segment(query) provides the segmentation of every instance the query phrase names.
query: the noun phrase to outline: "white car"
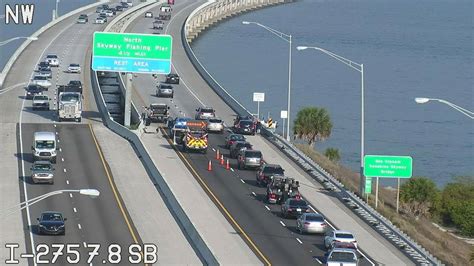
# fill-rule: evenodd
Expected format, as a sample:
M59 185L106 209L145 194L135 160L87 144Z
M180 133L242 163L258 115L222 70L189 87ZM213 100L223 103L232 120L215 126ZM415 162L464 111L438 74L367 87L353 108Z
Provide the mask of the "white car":
M334 243L337 242L352 243L357 249L357 242L354 237L353 234L347 231L337 230L331 230L326 233L325 236L324 240L324 244L326 248L330 249L332 248Z
M81 73L81 68L79 64L73 63L69 65L68 68L67 72L72 73Z
M32 80L31 83L47 89L52 85L48 78L44 76L35 75Z
M95 19L95 24L102 24L106 23L106 21L104 17L99 17Z
M48 54L45 61L49 63L49 66L56 67L60 66L59 65L59 59L57 55L55 54Z
M330 253L325 256L327 256L326 261L326 265L331 266L357 266L358 264L358 257L355 251L351 249L335 248Z
M153 13L151 12L146 12L145 14L145 18L153 18Z
M114 15L113 11L112 11L108 9L105 11L105 15L108 17L113 17Z
M224 124L223 120L222 120L218 118L210 118L208 121L207 126L207 130L211 132L216 132L223 133L224 131Z

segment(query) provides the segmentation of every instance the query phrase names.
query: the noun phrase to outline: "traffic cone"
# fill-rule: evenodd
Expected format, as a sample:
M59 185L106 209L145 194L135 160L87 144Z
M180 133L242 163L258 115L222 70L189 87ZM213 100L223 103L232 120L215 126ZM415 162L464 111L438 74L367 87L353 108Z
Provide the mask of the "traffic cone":
M226 166L226 170L229 170L230 168L230 164L228 159L227 158Z
M221 151L217 150L216 155L216 159L219 160L220 158L220 152Z
M212 171L212 162L213 161L209 160L208 167L207 171L208 169L208 171Z
M224 159L223 155L221 155L220 164L223 165L224 165Z

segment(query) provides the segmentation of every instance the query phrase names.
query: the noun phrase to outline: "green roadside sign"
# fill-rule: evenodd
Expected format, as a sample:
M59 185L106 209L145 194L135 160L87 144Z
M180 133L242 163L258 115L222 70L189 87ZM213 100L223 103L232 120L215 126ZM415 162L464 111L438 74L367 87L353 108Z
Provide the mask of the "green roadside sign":
M372 177L365 177L365 193L369 194L371 193L372 183Z
M123 72L144 73L167 74L171 73L172 37L169 35L159 35L147 34L125 33L95 32L93 40L92 63L92 69L95 71L106 71Z
M412 157L408 156L403 156L369 155L365 155L364 158L364 176L369 177L392 178L412 178L412 165L413 161Z

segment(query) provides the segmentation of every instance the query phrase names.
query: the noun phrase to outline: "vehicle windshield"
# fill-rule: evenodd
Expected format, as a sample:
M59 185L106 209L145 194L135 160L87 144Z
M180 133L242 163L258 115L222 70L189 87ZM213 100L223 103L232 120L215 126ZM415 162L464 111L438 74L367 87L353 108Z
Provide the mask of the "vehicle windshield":
M353 239L354 238L352 234L344 233L336 233L336 238L351 239Z
M353 253L349 252L332 252L331 256L328 259L328 261L347 262L355 262L356 260Z
M47 80L47 77L41 76L35 76L34 79L37 80Z
M34 100L48 100L48 96L44 95L36 95L34 98Z
M57 55L47 55L47 58L50 59L54 59L58 58Z
M280 167L267 167L269 166L265 167L263 172L267 174L278 174L282 175L284 174L284 170Z
M231 135L230 138L230 140L239 141L244 141L245 139L246 138L242 135Z
M312 215L307 215L305 219L307 221L311 221L324 222L324 218L320 216Z
M240 121L240 125L242 126L249 127L247 126L252 126L253 124L253 122L249 120L242 120L244 121Z
M51 165L49 164L34 164L33 169L34 170L40 170L47 171L51 170Z
M57 213L47 213L42 215L42 220L49 221L62 221L62 217L61 214Z
M73 85L77 86L81 85L81 82L76 80L71 80L70 82L69 80L69 85Z
M248 151L245 153L246 157L257 158L261 158L262 156L261 152L259 151Z
M41 91L41 88L35 85L29 85L27 88L28 91L32 92Z
M36 148L41 149L54 149L55 145L55 142L52 140L45 140L41 141L36 141Z
M289 205L292 206L296 206L300 207L307 206L307 205L306 201L302 200L290 200Z
M79 95L77 94L65 94L61 95L60 101L69 102L78 102L79 100Z
M212 123L222 123L222 120L218 119L209 119L209 122Z
M79 64L70 64L70 67L79 67Z
M203 113L214 113L214 110L211 108L202 108L201 111Z

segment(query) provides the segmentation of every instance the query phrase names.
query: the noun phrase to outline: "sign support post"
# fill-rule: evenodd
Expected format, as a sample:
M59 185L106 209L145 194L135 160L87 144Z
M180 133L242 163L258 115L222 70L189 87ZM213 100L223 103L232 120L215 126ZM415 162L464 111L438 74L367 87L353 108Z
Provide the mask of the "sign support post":
M257 118L260 119L260 111L259 104L260 106L260 101L257 101Z
M396 208L396 212L399 213L399 202L400 186L400 178L398 178L397 185L397 193Z
M281 118L283 119L283 138L285 138L285 124L286 120L288 117L288 111L286 110L281 110L280 117ZM289 134L289 132L286 133Z
M378 205L378 199L379 183L379 177L376 177L376 192L375 205L375 209L377 209Z
M257 102L257 119L260 120L260 106L259 108L260 102L264 102L265 97L265 93L254 92L253 95L253 101L256 102Z
M132 81L133 77L132 73L127 73L126 76L126 81L125 100L124 120L124 126L129 127L130 127L131 119L131 101Z

